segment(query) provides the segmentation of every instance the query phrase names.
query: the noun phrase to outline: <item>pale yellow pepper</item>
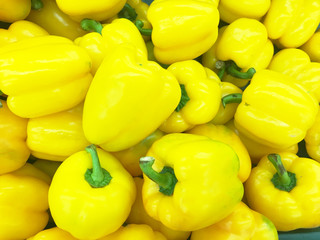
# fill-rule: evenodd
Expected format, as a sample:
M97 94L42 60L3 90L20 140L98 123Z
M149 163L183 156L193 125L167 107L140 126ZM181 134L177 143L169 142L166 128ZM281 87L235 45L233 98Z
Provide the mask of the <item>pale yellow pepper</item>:
M320 162L320 110L319 110L314 123L312 127L308 130L306 135L304 139L307 152L310 157L319 162Z
M43 230L32 237L26 239L29 240L78 240L78 239L74 237L68 232L61 229L57 227L53 227L53 228Z
M314 33L312 37L303 45L300 48L306 52L309 56L312 61L316 62L320 62L320 31L316 31L318 32Z

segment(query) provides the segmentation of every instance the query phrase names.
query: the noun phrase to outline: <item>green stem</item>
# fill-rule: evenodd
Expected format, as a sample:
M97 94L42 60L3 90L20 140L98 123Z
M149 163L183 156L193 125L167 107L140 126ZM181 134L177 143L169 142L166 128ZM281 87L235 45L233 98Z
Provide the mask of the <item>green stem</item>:
M221 81L225 73L226 69L226 65L224 61L220 61L220 60L216 62L215 67L215 68L219 70L218 74L217 74Z
M223 97L222 97L221 101L224 108L226 107L226 104L233 103L241 103L242 99L242 93L231 93L233 94L229 94Z
M160 188L159 191L168 196L169 196L173 195L175 184L176 186L177 180L177 179L172 168L170 167L164 167L162 171L159 173L155 171L152 167L154 163L155 159L152 157L147 156L145 157L140 158L139 164L142 171L145 175L157 184L158 184Z
M234 77L242 79L251 79L256 72L257 71L253 68L250 68L246 71L248 72L241 72L239 67L232 61L231 64L228 65L226 70L228 74L229 74Z
M101 23L95 20L91 19L83 19L80 24L81 28L86 31L90 31L97 32L101 34L102 32L103 27Z
M273 153L268 155L268 159L273 165L277 171L277 172L273 177L271 180L275 187L281 190L283 190L289 192L296 186L296 179L295 174L287 171L282 163L280 155L278 154Z
M4 107L3 106L2 102L0 100L0 108Z
M118 17L121 18L125 18L133 22L137 18L137 14L135 10L132 6L127 3L126 3L123 8L118 14Z
M31 0L31 8L34 10L39 10L43 8L43 2L40 0Z
M177 112L179 112L187 103L190 99L188 95L184 85L182 84L180 84L181 92L181 96L180 101L178 105L175 110Z
M109 172L103 168L101 167L99 159L95 145L92 144L84 149L89 153L90 153L92 160L92 164L93 168L91 169L87 169L85 176L86 181L94 188L101 188L107 186L110 182L112 178Z
M152 29L143 29L144 24L143 23L141 20L136 20L135 23L136 26L142 35L147 36L151 36L152 32Z

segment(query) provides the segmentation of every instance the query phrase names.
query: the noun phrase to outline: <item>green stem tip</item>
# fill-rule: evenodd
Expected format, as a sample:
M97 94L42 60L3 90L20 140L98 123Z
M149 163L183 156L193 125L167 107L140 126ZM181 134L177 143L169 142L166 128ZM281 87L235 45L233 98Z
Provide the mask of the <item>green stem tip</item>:
M226 69L227 73L234 77L242 79L252 79L253 76L256 72L257 71L253 68L249 68L246 72L242 72L239 70L241 70L232 60L230 64L229 63Z
M224 108L226 107L226 104L233 103L240 103L242 100L242 93L231 93L233 94L229 94L223 97L222 96L221 102Z
M97 32L101 34L102 32L103 27L101 23L97 21L92 19L88 19L86 18L87 19L83 19L80 24L81 28L86 31L90 31Z
M187 103L190 99L185 88L185 85L181 84L180 83L181 92L181 96L180 101L178 105L175 110L177 112L179 112Z
M31 0L31 8L34 10L39 10L43 8L43 2L40 0Z
M142 35L147 36L151 36L152 32L152 29L145 29L143 28L144 24L141 20L136 20L135 23L136 26Z
M133 22L137 18L137 14L135 10L132 6L127 3L126 3L123 8L118 14L118 17L121 18L125 18Z

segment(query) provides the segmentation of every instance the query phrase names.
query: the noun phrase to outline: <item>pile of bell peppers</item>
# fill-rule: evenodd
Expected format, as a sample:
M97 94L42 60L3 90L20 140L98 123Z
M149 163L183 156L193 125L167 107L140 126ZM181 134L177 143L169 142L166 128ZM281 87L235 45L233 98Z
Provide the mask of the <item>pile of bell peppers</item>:
M315 229L320 226L320 56L320 0L157 0L144 2L140 0L12 0L0 0L0 224L0 240L117 240L132 239L155 240L277 240L282 233L302 229Z

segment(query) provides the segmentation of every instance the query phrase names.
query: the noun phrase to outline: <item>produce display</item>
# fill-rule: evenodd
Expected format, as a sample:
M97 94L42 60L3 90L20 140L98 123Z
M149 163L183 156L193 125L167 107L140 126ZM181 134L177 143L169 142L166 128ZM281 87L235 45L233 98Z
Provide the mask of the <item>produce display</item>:
M232 240L312 240L320 238L320 0L115 0L0 0L0 240Z

